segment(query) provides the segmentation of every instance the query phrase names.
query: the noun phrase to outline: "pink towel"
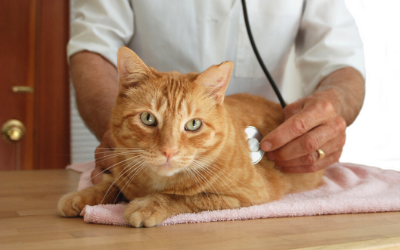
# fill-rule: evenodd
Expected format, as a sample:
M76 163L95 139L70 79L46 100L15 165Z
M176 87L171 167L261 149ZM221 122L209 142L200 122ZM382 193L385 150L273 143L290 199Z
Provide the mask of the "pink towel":
M388 170L346 163L336 163L326 169L325 175L323 178L323 184L320 188L302 193L286 195L283 199L269 203L244 208L214 211L207 211L199 213L180 214L169 218L164 221L162 225L189 223L253 219L275 217L304 216L330 214L359 213L396 211L400 211L400 173L395 171ZM128 225L123 216L123 212L126 204L117 204L115 205L108 205L86 206L81 215L86 223L92 223L118 225ZM79 190L92 185L90 181L90 172L94 167L94 162L84 164L68 166L68 168L78 171L83 172L78 189Z

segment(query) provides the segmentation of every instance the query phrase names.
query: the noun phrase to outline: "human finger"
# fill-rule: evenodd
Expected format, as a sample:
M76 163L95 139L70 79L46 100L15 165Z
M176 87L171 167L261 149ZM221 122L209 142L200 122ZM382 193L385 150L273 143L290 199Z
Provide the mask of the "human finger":
M272 160L279 161L286 161L294 159L311 154L315 152L323 146L328 143L327 150L332 151L337 151L337 144L339 144L345 136L346 123L341 117L337 117L334 121L318 126L301 136L288 143L282 147L275 150L267 153L268 158ZM331 141L331 143L327 142Z
M261 148L265 152L272 151L283 146L284 145L298 137L306 133L315 127L321 124L321 123L325 118L325 116L322 116L318 113L311 110L304 110L303 110L291 117L280 125L274 130L268 134L262 139Z
M308 173L315 172L319 170L323 169L333 164L339 160L342 153L342 150L338 150L340 151L336 151L329 155L324 157L325 158L311 165L289 167L286 167L276 166L276 168L283 172L290 173Z
M319 152L315 151L311 153L294 159L285 161L276 160L274 161L276 166L285 167L306 166L315 164L318 160L320 156L319 157ZM324 153L326 157L327 156L337 151L341 151L342 150L345 143L346 137L345 133L343 135L334 138L330 140L330 141L320 148Z

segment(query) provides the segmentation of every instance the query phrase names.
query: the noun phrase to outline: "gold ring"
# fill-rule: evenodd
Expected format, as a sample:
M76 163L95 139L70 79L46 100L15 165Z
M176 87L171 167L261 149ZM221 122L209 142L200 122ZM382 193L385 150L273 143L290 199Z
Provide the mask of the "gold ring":
M322 160L325 156L325 153L320 149L317 150L318 156L317 162L318 161Z

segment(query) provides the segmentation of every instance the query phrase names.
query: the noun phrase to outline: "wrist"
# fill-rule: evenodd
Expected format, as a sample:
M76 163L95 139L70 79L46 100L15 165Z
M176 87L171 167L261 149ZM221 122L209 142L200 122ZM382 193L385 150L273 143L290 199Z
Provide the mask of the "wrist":
M336 86L330 86L330 87L319 90L313 93L312 96L315 98L319 98L329 102L332 106L335 112L336 113L340 116L344 118L346 116L344 108L345 105L344 100L343 94L343 90Z
M333 106L338 115L340 115L346 122L347 126L351 125L359 114L363 104L365 92L365 81L361 74L356 69L349 67L336 70L324 78L319 84L312 95L328 100Z

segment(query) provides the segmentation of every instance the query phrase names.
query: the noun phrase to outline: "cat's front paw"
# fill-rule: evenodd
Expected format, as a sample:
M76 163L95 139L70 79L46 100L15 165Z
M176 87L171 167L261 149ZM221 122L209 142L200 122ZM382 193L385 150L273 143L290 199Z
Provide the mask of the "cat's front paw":
M67 217L74 217L79 216L84 207L87 205L93 206L94 205L100 204L103 200L104 195L99 192L95 192L90 188L79 191L67 194L63 196L60 200L58 204L58 212L60 216Z
M152 227L160 224L167 218L172 215L166 205L165 198L161 195L152 195L144 197L138 198L131 201L126 208L124 214L126 220L134 227Z
M79 192L74 192L63 196L60 200L58 204L58 213L60 216L67 217L74 217L78 216L86 204L85 205L83 197L79 195Z

